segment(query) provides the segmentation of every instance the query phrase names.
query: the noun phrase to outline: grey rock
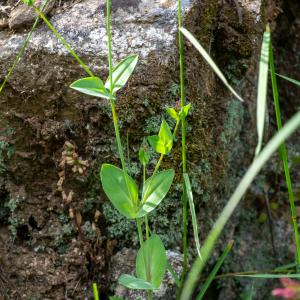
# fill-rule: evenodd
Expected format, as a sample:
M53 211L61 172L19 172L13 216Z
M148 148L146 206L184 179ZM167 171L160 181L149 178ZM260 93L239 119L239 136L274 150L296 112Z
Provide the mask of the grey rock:
M19 5L12 10L9 16L9 21L8 21L10 30L11 29L16 29L22 27L26 25L32 25L37 16L32 7L29 7L25 4L21 2ZM44 14L46 14L46 15L51 11L54 6L55 0L50 0L44 10ZM34 2L37 7L42 7L42 4L46 1L44 0L38 0Z
M137 251L133 249L124 248L117 253L111 258L110 269L109 273L110 275L110 284L112 285L115 295L119 297L122 297L127 300L135 300L139 298L142 300L147 300L147 296L146 293L141 291L128 289L118 284L118 278L123 274L130 274L135 276L135 260ZM168 300L175 299L176 291L175 282L171 274L167 270L165 277L159 290L154 292L154 299ZM177 251L167 250L167 256L169 261L177 275L180 276L183 270L182 266L183 262L183 255Z

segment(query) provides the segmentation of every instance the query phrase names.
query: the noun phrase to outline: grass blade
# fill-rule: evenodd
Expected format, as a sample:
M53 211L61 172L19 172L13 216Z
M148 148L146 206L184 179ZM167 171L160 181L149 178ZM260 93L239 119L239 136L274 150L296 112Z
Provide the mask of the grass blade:
M180 30L185 36L193 45L198 51L210 66L213 70L223 82L225 85L234 96L238 99L243 102L243 99L238 94L230 85L225 77L219 68L207 52L201 45L193 35L186 29L182 27L181 26Z
M300 279L300 274L254 274L252 275L235 275L235 277L244 277L260 279L270 279L287 278Z
M300 82L292 78L288 77L287 76L276 73L275 73L277 76L296 85L299 86L300 86Z
M4 80L0 87L0 93L1 93L5 86L7 82L8 82L14 71L21 59L27 47L33 33L40 19L39 15L35 20L35 21L23 44L17 55L15 59ZM46 0L41 9L42 13L43 12L47 5L49 1L50 0Z
M94 300L99 300L99 295L97 285L96 283L93 283L92 288L93 288L93 292Z
M288 152L285 143L282 143L279 149L280 157L282 161L284 170L286 183L288 191L289 200L290 204L291 214L293 224L295 244L296 244L297 260L298 266L300 266L300 247L299 234L297 222L297 213L295 205L295 199L292 184L289 167L288 160ZM271 78L274 102L276 117L278 131L282 128L282 123L280 107L279 100L279 94L278 90L275 70L275 66L273 54L272 43L270 45L270 64Z
M179 288L180 286L180 280L172 266L169 260L167 260L167 270L169 271L173 278L175 282L177 287Z
M189 300L193 291L197 280L210 256L215 244L223 229L229 219L242 198L250 185L256 176L260 171L264 165L272 155L279 147L300 125L300 111L290 120L269 142L253 162L235 190L212 229L205 243L202 248L201 255L202 253L202 260L199 258L196 259L192 267L187 279L181 296L181 300Z
M263 143L264 129L266 113L267 99L268 77L269 56L270 42L270 30L268 26L267 27L263 37L260 60L259 71L258 87L257 104L257 122L258 142L255 153L256 157L260 153Z
M189 200L189 204L191 213L193 230L196 247L199 258L202 259L200 249L200 243L199 239L198 228L195 210L193 198L193 195L189 178L189 175L186 173L183 174L188 200Z
M220 257L219 257L217 262L212 271L209 275L206 281L197 296L196 300L201 300L205 294L210 285L220 268L227 256L231 249L233 245L234 240L230 240L232 241L229 241L226 247L226 248Z

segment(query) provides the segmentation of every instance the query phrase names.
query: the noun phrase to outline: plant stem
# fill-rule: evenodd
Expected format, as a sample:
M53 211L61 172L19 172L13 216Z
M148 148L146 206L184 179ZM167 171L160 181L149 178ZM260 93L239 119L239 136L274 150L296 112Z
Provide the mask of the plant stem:
M151 180L149 184L148 185L141 202L141 207L144 204L146 200L149 195L149 190L155 175L156 175L164 157L164 154L161 154L159 159L156 165L150 180Z
M19 52L18 53L16 58L12 66L9 70L0 88L0 93L1 93L5 86L7 82L10 78L14 71L16 67L24 53L27 46L36 27L40 19L39 15L35 20L35 21L23 44ZM48 3L49 1L50 0L46 0L41 9L41 11L43 11Z
M283 164L288 192L289 199L291 212L291 216L293 225L296 248L297 273L299 272L300 266L300 247L299 234L297 222L297 215L294 196L291 179L288 163L288 154L286 144L283 142L279 149L280 156ZM279 101L279 95L277 86L277 82L275 70L274 58L273 54L272 43L270 43L270 63L271 75L273 94L275 110L278 130L282 130L282 122Z
M99 295L97 285L98 284L94 283L92 285L93 290L94 300L99 300Z
M141 223L141 219L139 218L136 219L137 225L138 233L140 245L142 249L142 252L144 263L146 270L146 277L148 282L150 282L151 277L150 276L150 271L148 267L146 255L144 247L143 248L144 243L142 229ZM148 291L148 300L152 300L152 291Z
M71 47L67 42L58 32L48 20L44 14L36 7L34 7L35 12L37 13L39 17L43 20L48 27L61 42L64 46L72 55L87 73L92 77L94 77L93 73L91 71L86 65L77 55Z
M185 185L183 180L182 186L183 186L182 202L183 210L183 257L184 255L183 262L183 270L181 278L181 285L183 284L187 269L187 193ZM185 97L184 74L183 50L183 39L182 34L180 30L178 30L179 55L180 69L180 104L182 109L185 104ZM187 173L186 160L186 121L184 116L181 121L182 127L182 174ZM181 6L181 0L178 0L178 29L182 27Z
M144 217L145 224L146 230L146 238L148 241L149 237L149 229L148 218L147 213ZM147 165L143 164L143 186L145 186L146 176L146 166Z
M112 52L111 33L111 15L110 4L110 0L107 0L107 27L108 45L108 54L109 72L110 85L110 89L111 95L113 92L113 84L112 77L113 69L112 56Z
M112 115L114 126L117 143L118 150L120 159L121 161L122 168L127 174L127 169L125 161L123 149L120 136L119 128L118 124L118 120L116 111L115 102L112 98L110 101L111 107Z
M145 200L148 196L149 191L149 187L151 186L152 181L154 177L158 171L165 155L166 154L161 154L159 159L155 167L155 168L151 177L152 178L150 183L149 184L147 189L141 202L142 206L144 204ZM174 142L179 125L180 121L177 121L172 135L173 140Z
M219 270L231 249L234 241L232 240L230 241L229 241L224 251L221 256L220 255L217 261L217 262L208 277L197 296L196 300L202 300L207 290L211 284L211 283L215 278Z

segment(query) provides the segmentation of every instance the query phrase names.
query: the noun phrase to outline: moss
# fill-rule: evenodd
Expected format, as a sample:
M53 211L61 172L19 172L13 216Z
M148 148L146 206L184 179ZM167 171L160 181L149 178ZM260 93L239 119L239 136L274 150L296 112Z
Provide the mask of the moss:
M227 115L226 120L224 126L224 130L221 135L221 139L227 147L230 144L238 141L240 137L241 128L243 123L244 115L244 109L243 104L239 101L234 99L229 102L229 103L227 107Z
M85 238L90 241L95 241L97 235L96 234L95 230L93 230L92 225L90 221L86 221L83 226L82 228L84 233Z
M170 86L168 91L170 92L172 96L177 97L180 90L180 88L179 84L175 83L172 83Z
M61 228L60 231L55 234L54 239L52 242L52 246L58 251L58 253L62 254L66 253L70 246L70 243L69 243L74 233L74 228L72 224L70 223L66 223L68 224L64 224Z
M6 169L5 162L6 159L10 159L13 155L15 153L15 149L13 145L12 145L8 142L5 140L1 140L0 138L0 175L4 173ZM2 137L6 138L10 136L14 133L14 131L13 129L9 129L2 132L0 132L0 137Z
M7 208L9 212L9 219L8 217L9 228L14 239L15 238L16 238L18 230L20 223L19 217L17 216L16 211L17 209L24 199L18 196L17 196L9 199L9 200L5 205Z
M157 132L159 132L160 127L162 120L162 116L158 115L153 115L155 116L152 116L147 119L146 119L144 127L144 132L147 134L157 134Z
M127 240L127 242L132 243L132 241L136 244L137 240L135 236L136 227L135 222L128 219L124 217L114 208L110 202L105 202L102 207L103 216L104 216L107 225L106 230L107 237L110 239L116 239L124 242L125 244Z

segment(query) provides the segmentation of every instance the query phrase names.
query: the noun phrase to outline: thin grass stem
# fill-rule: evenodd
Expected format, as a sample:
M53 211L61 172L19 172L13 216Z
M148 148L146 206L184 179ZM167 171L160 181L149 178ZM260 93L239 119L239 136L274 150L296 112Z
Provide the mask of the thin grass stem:
M92 77L94 77L93 73L91 71L83 61L77 55L72 48L68 43L59 33L54 27L48 20L41 10L40 12L39 8L35 7L34 7L35 12L37 13L39 17L43 20L48 27L53 33L61 42L64 46L72 55L86 72L87 73Z
M0 88L0 94L8 81L12 75L16 67L20 61L27 47L33 33L40 19L39 15L35 20L35 21L23 44L21 48L16 57L12 66L9 70ZM50 0L46 0L41 9L42 13L43 12L45 8L49 1Z
M294 232L294 236L296 247L296 254L297 268L299 273L300 265L300 247L299 234L297 220L297 213L295 205L295 201L289 167L288 162L288 153L287 148L285 143L282 143L279 149L280 157L282 161L284 169L285 176L289 199L291 212L291 216L293 225ZM274 103L278 131L282 129L282 123L280 107L279 100L279 95L276 76L274 58L272 46L272 41L270 44L270 65L272 86Z
M93 283L92 288L93 288L93 292L94 300L99 300L99 295L97 285L96 283Z
M229 219L250 185L256 176L271 156L280 146L300 125L300 112L297 112L287 123L269 142L253 162L232 195L210 232L202 248L201 254L202 256L202 260L198 257L195 261L189 273L181 294L181 300L189 300L201 273L213 250L216 242Z
M203 299L204 296L211 283L215 278L217 273L222 265L228 254L232 248L233 244L234 241L232 240L230 241L229 241L224 251L220 257L218 258L217 262L205 282L198 295L197 296L196 300L200 300Z
M179 29L182 27L181 4L181 0L178 0L178 34L179 53L180 75L180 105L182 109L185 104L185 95L184 74L183 48L183 38L182 33ZM187 270L187 193L183 178L182 180L183 192L182 196L183 216L183 270L181 278L181 284L183 284L184 280ZM182 124L181 128L182 132L182 174L187 173L186 154L186 120L184 115L180 123Z

